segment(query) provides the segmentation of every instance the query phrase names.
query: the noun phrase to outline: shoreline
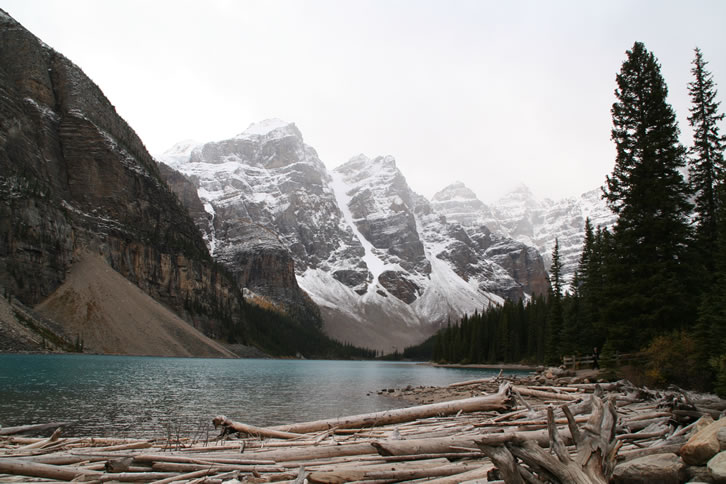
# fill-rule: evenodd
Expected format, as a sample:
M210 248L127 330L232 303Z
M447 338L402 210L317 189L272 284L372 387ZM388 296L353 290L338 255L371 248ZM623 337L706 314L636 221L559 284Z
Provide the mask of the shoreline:
M452 364L446 363L446 364L430 362L418 363L420 364L434 367L447 368L462 368L481 369L504 370L520 370L534 372L538 370L541 366L518 364Z
M684 477L694 481L710 472L699 462L691 461L693 436L712 435L724 424L716 419L726 413L726 400L676 389L654 391L625 382L578 383L585 375L550 376L551 371L535 375L508 375L455 383L444 387L416 388L425 401L433 398L432 393L447 392L453 401L424 402L405 408L259 428L218 415L212 420L220 435L192 428L178 429L161 438L148 439L61 437L58 430L49 438L21 436L12 429L12 435L0 435L0 482L15 482L34 477L57 480L164 482L220 482L231 481L284 483L407 482L421 478L435 484L450 484L498 481L509 468L521 469L542 479L575 465L581 473L595 470L620 482L685 482ZM607 450L604 454L593 454L595 467L581 465L569 456L591 444ZM525 451L547 447L563 450L561 459L533 460ZM718 453L718 445L699 460L709 459ZM650 459L648 471L641 466L641 459ZM507 464L500 456L504 451L511 454ZM47 424L47 431L62 424ZM538 444L527 447L525 442Z

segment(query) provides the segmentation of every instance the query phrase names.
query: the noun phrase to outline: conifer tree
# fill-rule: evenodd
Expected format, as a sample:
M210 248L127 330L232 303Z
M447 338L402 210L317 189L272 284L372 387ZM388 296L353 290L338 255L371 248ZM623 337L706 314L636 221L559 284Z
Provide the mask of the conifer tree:
M584 351L590 351L594 347L601 347L605 338L602 334L601 307L604 302L602 295L605 282L603 270L605 254L607 247L607 231L598 227L597 231L594 230L588 217L585 222L583 246L577 270L577 295L579 299L578 307L580 324L579 333L580 345Z
M559 242L556 238L552 254L552 263L550 269L550 279L551 287L549 297L549 307L547 320L546 347L545 359L547 364L558 364L560 353L561 332L563 324L562 289L563 284L562 277L562 264L559 252Z
M613 127L611 137L616 146L616 159L613 173L607 177L603 192L609 206L618 216L614 231L614 257L608 265L608 306L605 313L610 347L622 351L638 349L657 333L679 327L693 311L685 286L686 250L690 235L688 218L691 207L688 201L688 187L680 171L685 165L685 150L679 143L679 132L674 111L666 100L668 90L655 57L641 42L635 42L617 76L616 102L612 106Z
M700 49L696 48L692 71L694 79L688 85L692 104L688 120L693 129L693 146L690 150L689 167L689 182L695 198L695 210L697 226L697 239L704 264L710 272L714 267L712 254L715 250L718 236L718 207L719 203L718 190L724 182L724 138L719 132L718 122L724 119L724 113L718 114L719 104L716 100L717 90L711 73L706 70L707 63L704 59Z
M718 361L714 365L722 384L726 383L726 231L726 189L721 189L718 194L720 199L719 207L718 226L719 235L716 245L716 249L713 255L714 261L714 275L711 285L704 293L698 312L698 319L696 327L696 338L701 354L698 355L702 361L710 359ZM722 386L720 394L726 393L726 387Z

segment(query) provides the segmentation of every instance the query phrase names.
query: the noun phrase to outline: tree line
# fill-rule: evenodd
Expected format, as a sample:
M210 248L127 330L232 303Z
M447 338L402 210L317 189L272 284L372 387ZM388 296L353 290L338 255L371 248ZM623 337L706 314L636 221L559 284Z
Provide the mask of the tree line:
M675 112L667 100L668 89L655 56L637 41L627 55L616 78L615 102L611 110L613 126L610 134L616 148L615 164L602 189L602 196L618 218L611 228L593 227L588 219L585 224L583 248L575 274L565 292L558 241L553 248L549 297L506 303L466 317L442 330L427 345L434 360L453 362L506 362L523 361L557 364L563 355L591 354L597 346L605 359L616 353L640 352L646 358L645 371L653 383L677 382L726 394L726 197L724 163L724 138L718 126L725 116L719 110L716 85L701 51L696 47L688 90L691 100L689 122L694 134L691 148L681 145Z

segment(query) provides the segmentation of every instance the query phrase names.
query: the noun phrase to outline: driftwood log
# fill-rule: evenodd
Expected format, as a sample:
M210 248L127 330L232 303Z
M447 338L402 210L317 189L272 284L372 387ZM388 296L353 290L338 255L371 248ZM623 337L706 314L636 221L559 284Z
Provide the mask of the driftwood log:
M500 387L499 391L495 394L465 399L398 409L344 417L291 424L264 428L233 421L223 416L218 416L213 419L214 427L222 427L224 433L237 432L248 435L286 439L297 439L308 433L327 431L333 429L360 429L395 424L433 417L483 411L504 411L510 409L513 404L510 384L505 384Z
M598 395L592 395L591 399L593 412L583 428L579 429L572 413L567 406L561 407L567 418L569 430L577 451L573 458L557 428L552 406L547 408L549 446L554 455L541 447L536 441L516 437L503 445L493 445L485 439L476 441L480 448L496 465L507 483L518 484L528 482L538 483L547 481L565 483L575 482L585 484L607 484L614 469L617 451L622 443L615 438L617 415L612 399L606 405Z
M306 433L322 431L333 429L362 428L388 425L445 415L454 415L460 412L503 411L510 409L513 404L510 384L501 385L498 393L485 396L391 410L366 414L271 427L272 430L296 433Z
M218 416L213 419L213 424L215 428L223 427L225 433L236 432L252 436L286 439L294 439L303 437L301 434L281 431L267 428L259 427L230 420L223 416Z

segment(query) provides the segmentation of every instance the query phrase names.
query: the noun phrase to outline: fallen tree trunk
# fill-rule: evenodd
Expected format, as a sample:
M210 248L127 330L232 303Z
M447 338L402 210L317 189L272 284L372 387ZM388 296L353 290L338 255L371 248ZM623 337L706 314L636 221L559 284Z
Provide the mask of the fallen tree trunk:
M270 427L270 430L303 434L331 429L360 428L388 425L443 415L453 415L460 412L495 411L504 411L512 408L511 387L507 384L501 387L498 393L484 396L392 410L352 416L293 424Z

